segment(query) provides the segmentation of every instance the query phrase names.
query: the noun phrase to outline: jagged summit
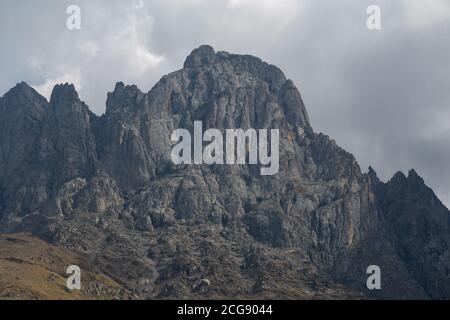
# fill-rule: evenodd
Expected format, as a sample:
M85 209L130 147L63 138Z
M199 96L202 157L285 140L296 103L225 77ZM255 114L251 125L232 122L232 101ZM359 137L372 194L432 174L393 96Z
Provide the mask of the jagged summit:
M215 65L220 66L227 66L234 69L234 72L240 73L245 72L249 73L258 78L269 83L271 90L279 90L287 80L283 72L277 67L267 63L256 57L249 55L230 54L230 53L224 51L220 51L216 53L212 47L208 45L203 45L193 51L187 58L184 64L184 69L197 68L207 68Z
M414 181L420 184L425 184L425 183L423 179L415 170L416 169L410 169L408 174L408 178L410 181Z
M368 172L368 176L372 183L375 185L379 184L381 182L376 172L371 165L370 167L369 165Z
M397 171L391 179L392 182L402 181L406 181L407 178L405 174L401 171Z
M298 91L293 82L285 77L283 72L278 68L263 61L259 58L249 55L230 54L224 51L215 52L214 48L208 45L202 45L191 52L186 59L184 65L184 69L200 68L203 66L211 66L215 64L227 64L233 68L233 72L241 73L246 72L268 83L272 89L280 90L284 86L285 91L291 90ZM65 83L63 84L58 84L53 88L50 100L55 100L58 96L62 95L68 98L79 99L78 94L73 84ZM108 96L113 95L117 96L125 92L129 96L135 94L143 94L136 85L126 85L121 81L116 83L113 92L108 93ZM25 82L20 82L5 95L5 96L23 92L28 97L34 96L45 99L34 89ZM297 92L299 100L301 95ZM307 118L306 109L305 116Z
M46 99L40 95L35 89L30 86L25 82L22 82L18 83L6 93L4 95L1 99L8 100L18 99L20 98L22 100L26 99L30 101L31 100L39 100L39 102L43 102L41 101Z
M79 101L79 97L74 85L72 84L64 83L66 84L59 84L54 87L52 91L50 100L50 104L56 105L60 103L60 102L75 101Z
M199 67L199 66L212 64L216 62L216 54L214 50L211 46L207 45L203 45L198 48L193 50L192 52L187 58L184 63L184 68L190 68Z
M18 83L12 88L11 88L10 92L21 92L23 93L28 91L35 90L32 87L28 85L25 81L22 81Z
M32 89L30 90L34 89L30 86L24 81L17 83L15 87L14 86L13 91L14 89L19 91L23 91L22 92Z
M142 101L146 95L135 85L126 85L122 82L117 82L113 92L109 92L107 96L106 109L106 113L117 112L123 112L129 109L133 109L140 106L136 101Z
M411 169L408 171L408 175L406 175L401 171L396 172L389 182L389 183L398 184L396 183L405 184L403 183L415 184L419 186L425 186L425 182L421 176L414 170L416 169Z

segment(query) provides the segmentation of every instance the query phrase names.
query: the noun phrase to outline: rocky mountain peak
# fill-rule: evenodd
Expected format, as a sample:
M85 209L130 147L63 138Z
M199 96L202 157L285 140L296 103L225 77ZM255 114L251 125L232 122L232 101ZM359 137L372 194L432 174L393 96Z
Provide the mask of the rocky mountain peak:
M416 190L421 190L427 188L424 180L414 169L410 169L407 176L403 172L399 171L391 178L387 184L391 188L395 188L400 191L401 190L406 191L407 189Z
M287 80L283 72L277 67L267 63L260 59L260 58L249 55L231 54L224 51L215 52L214 48L208 45L203 45L198 48L193 50L191 54L186 58L184 65L184 69L206 68L210 68L217 64L217 68L216 72L222 70L228 70L232 69L234 73L248 73L255 77L268 83L271 89L275 91L280 89Z
M374 186L378 185L380 182L380 180L376 172L371 165L370 167L369 165L368 171L368 175L371 181Z
M410 183L414 183L420 185L425 185L424 179L413 169L411 169L408 174L408 176L407 178Z
M13 105L18 108L26 108L26 109L35 107L42 108L42 106L46 105L47 103L46 99L39 94L35 89L30 86L25 82L21 82L11 89L2 97L5 107L10 107Z
M117 112L125 112L129 108L137 105L144 97L144 93L140 91L136 85L126 85L122 82L117 82L113 91L108 93L106 105L106 113Z
M25 82L23 81L19 83L18 83L4 95L19 95L36 94L37 92L30 86Z
M406 181L407 179L406 175L401 171L397 171L391 179L390 182L395 183L402 183Z
M399 171L388 183L381 183L372 168L364 175L353 156L341 148L328 136L313 132L299 89L278 68L252 56L218 52L209 46L200 46L188 56L183 68L164 77L145 95L135 86L119 82L108 96L106 115L97 118L79 98L73 85L65 84L54 87L50 104L27 84L19 84L1 99L0 121L0 230L34 233L55 244L92 256L100 268L107 267L114 276L145 298L171 298L214 297L193 289L208 274L208 291L228 297L302 297L322 286L336 288L334 273L338 266L344 288L366 295L364 282L350 282L349 275L367 276L364 271L368 264L379 264L392 287L383 292L384 297L402 297L396 290L402 288L414 297L450 297L449 213L414 170L407 177ZM193 130L195 120L203 123L203 129L279 129L279 172L272 176L261 176L257 165L187 164L176 165L171 161L172 133L179 128ZM390 277L390 269L398 272Z
M67 83L63 84L59 84L54 87L52 91L50 100L50 104L55 105L66 105L70 103L78 102L79 100L78 94L73 84L70 84Z
M215 51L212 46L207 45L203 45L198 48L194 49L191 54L187 57L184 64L184 68L191 68L200 67L198 66L213 64L216 60L216 55Z

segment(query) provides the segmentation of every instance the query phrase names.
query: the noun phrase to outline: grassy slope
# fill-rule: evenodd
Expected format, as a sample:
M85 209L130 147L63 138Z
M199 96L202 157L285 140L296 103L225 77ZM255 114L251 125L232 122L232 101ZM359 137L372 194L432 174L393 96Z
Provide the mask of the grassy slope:
M119 283L100 273L89 271L84 271L83 267L87 264L82 257L67 250L52 246L32 236L24 234L15 234L13 235L0 235L0 299L100 299L127 298L128 293ZM81 278L82 290L67 290L66 285L67 276L65 270L70 265L79 265L82 271Z

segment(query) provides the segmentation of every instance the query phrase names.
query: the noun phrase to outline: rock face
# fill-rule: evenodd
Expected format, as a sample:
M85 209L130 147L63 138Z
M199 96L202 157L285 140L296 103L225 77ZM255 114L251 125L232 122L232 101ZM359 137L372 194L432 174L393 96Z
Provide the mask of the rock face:
M49 103L25 83L18 84L0 100L0 229L4 232L31 232L49 242L85 254L142 298L183 298L252 297L275 298L338 298L361 297L399 298L450 298L450 235L449 212L413 170L407 178L400 173L387 183L380 182L372 169L366 174L362 172L354 157L328 137L313 131L299 91L281 70L254 57L218 52L208 46L202 46L191 53L181 70L165 76L146 94L135 87L117 83L113 92L108 94L106 113L100 117L89 111L70 84L56 86ZM261 176L257 165L174 165L171 160L171 134L177 127L193 131L194 121L202 121L204 129L278 129L280 133L280 170L276 176ZM374 263L382 269L383 288L374 292L366 288L366 267Z

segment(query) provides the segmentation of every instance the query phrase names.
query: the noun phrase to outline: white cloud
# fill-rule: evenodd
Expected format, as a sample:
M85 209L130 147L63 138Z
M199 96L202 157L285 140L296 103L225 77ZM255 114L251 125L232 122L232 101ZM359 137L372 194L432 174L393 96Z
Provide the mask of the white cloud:
M134 0L133 5L134 3L134 8L136 9L140 9L144 8L144 1L142 0Z
M97 56L98 53L100 49L96 41L91 40L87 40L89 41L82 42L77 45L79 51L83 54L85 59L92 59Z
M82 98L90 105L94 112L99 114L104 111L106 93L112 89L116 80L136 84L144 89L150 89L154 83L165 71L156 71L166 59L164 55L153 52L152 38L153 24L152 12L147 2L137 0L125 4L121 1L95 2L79 1L82 12L83 21L81 30L73 31L68 31L63 23L59 29L58 10L50 9L36 12L36 19L42 19L47 23L36 28L42 27L34 38L27 36L14 38L15 46L8 46L9 52L0 57L0 62L17 60L15 68L16 72L22 68L26 76L19 76L15 79L11 79L12 84L23 80L29 82L45 97L49 98L54 85L67 82L74 84ZM65 17L65 10L61 10L61 16ZM11 85L7 83L5 90L10 89ZM7 60L8 54L15 57ZM0 77L5 77L4 72ZM0 30L0 34L5 31Z
M147 50L145 47L137 45L134 50L134 55L131 55L130 59L131 63L134 67L137 73L141 73L146 72L150 69L157 66L164 60L164 56L159 56Z
M424 27L428 26L445 21L450 21L450 0L404 0L402 4L404 9L405 19L407 24L412 27Z
M135 9L126 13L124 21L119 28L115 27L116 32L106 34L101 44L105 53L112 56L121 63L127 63L128 72L137 77L144 73L148 72L152 68L156 67L164 60L164 56L155 54L147 48L153 27L153 21L150 15Z
M277 0L228 0L228 4L229 8L242 12L245 11L249 14L254 18L267 18L277 22L277 24L284 24L288 21L295 17L298 13L300 8L303 6L304 2L296 0L285 0L281 1ZM277 25L273 25L274 28L278 27Z

